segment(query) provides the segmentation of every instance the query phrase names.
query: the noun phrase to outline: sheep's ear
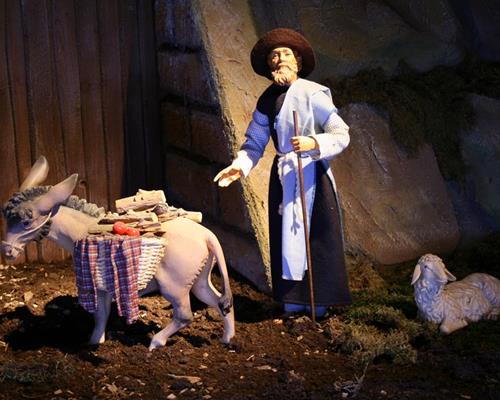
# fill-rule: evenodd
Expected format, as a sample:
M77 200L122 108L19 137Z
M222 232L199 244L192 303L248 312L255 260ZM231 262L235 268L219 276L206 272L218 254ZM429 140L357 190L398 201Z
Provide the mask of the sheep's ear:
M46 179L49 169L47 160L44 156L40 156L36 162L33 165L28 175L20 186L19 191L22 192L27 189L38 186Z
M411 284L413 286L420 277L421 273L421 269L420 264L417 264L414 270L412 279Z
M444 269L445 273L448 280L449 281L456 281L457 279L454 275L445 268Z
M77 183L78 179L78 174L74 174L64 180L51 188L48 192L40 197L36 202L36 206L41 214L45 214L56 206L64 202L70 196L74 189Z

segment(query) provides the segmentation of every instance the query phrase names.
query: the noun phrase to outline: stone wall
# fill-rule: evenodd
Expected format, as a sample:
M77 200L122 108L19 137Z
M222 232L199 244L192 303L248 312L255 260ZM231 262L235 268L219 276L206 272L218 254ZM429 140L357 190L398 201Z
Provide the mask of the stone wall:
M258 97L270 81L255 75L250 66L249 53L259 36L269 29L284 26L301 30L313 44L318 56L318 66L311 79L320 82L331 77L350 76L363 69L379 67L389 73L396 72L401 59L418 71L426 71L440 65L454 65L462 60L467 51L480 55L495 54L496 44L485 39L485 32L500 30L491 20L480 29L476 22L497 14L486 12L493 0L483 10L470 0L461 0L461 13L456 13L457 2L428 0L409 2L396 0L374 1L369 0L325 2L309 0L155 0L162 115L166 157L166 180L168 200L175 205L204 212L206 224L219 236L230 265L262 289L269 289L269 269L267 219L267 182L274 149L267 148L263 158L249 176L225 189L220 189L211 181L218 171L230 163L244 139L244 134ZM339 111L351 125L351 147L330 164L337 174L341 197L345 199L344 207L347 248L364 253L377 262L391 264L415 258L425 252L448 253L454 250L464 229L471 230L469 212L459 195L451 199L430 146L426 146L414 157L410 157L390 138L390 125L384 111L360 104L352 104Z
M223 91L219 84L204 42L203 25L197 5L187 0L156 0L155 5L162 126L165 146L165 168L167 201L175 206L203 212L205 225L211 228L218 236L224 249L227 260L230 265L262 289L270 289L259 246L243 195L244 189L239 182L224 190L220 190L212 180L219 170L231 163L235 150L239 143L234 143L233 125L221 111Z

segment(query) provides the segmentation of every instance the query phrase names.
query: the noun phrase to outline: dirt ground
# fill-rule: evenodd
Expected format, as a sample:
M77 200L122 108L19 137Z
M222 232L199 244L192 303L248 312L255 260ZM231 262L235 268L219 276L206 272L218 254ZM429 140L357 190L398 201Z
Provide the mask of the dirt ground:
M193 300L194 322L170 339L164 348L149 352L147 347L153 334L166 324L173 310L160 295L153 295L140 299L140 321L127 326L114 309L107 330L109 340L98 348L85 345L93 325L93 318L78 305L72 267L69 262L56 265L0 266L0 399L282 399L340 399L354 396L359 399L500 399L500 349L473 355L455 354L446 339L438 344L424 343L419 346L417 363L401 366L384 359L376 360L364 370L352 363L348 356L336 352L328 332L329 318L313 325L308 316L284 320L279 318L280 308L266 295L258 292L240 278L232 279L238 335L230 346L221 346L222 323L214 311Z

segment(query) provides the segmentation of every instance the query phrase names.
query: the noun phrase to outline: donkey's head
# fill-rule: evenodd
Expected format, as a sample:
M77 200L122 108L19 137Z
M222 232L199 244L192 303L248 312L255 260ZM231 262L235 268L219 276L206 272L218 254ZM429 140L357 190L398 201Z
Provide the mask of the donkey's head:
M7 260L14 260L23 250L27 243L33 240L39 240L48 235L50 228L51 218L57 211L60 204L64 203L73 191L77 182L78 175L74 174L54 186L39 186L45 179L49 171L48 163L45 157L41 156L32 167L30 172L20 187L19 191L13 194L11 198L6 202L2 210L7 224L5 239L2 243L2 252Z

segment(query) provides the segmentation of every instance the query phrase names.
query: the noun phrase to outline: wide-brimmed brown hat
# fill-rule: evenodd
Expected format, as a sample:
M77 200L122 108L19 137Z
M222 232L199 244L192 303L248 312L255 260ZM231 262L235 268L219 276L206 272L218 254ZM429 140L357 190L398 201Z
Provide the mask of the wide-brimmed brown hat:
M305 78L315 69L315 57L314 52L310 44L302 34L294 30L286 28L278 28L268 32L259 39L251 51L251 64L255 72L260 75L272 79L271 72L267 62L269 53L274 49L280 47L287 47L298 52L302 58L302 68L298 73L298 77Z

